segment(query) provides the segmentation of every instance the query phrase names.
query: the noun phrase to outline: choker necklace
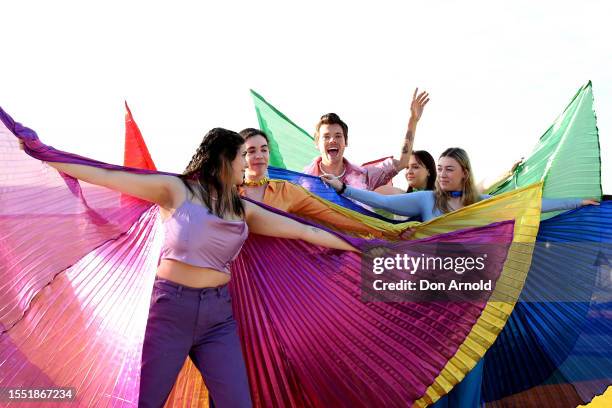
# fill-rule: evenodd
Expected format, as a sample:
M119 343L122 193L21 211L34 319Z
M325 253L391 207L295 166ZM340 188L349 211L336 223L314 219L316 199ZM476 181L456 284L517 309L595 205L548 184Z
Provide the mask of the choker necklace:
M269 182L271 180L267 177L264 177L258 181L247 181L245 180L243 184L245 186L251 187L262 186Z
M451 191L448 193L451 197L456 198L462 197L463 193L463 191Z
M339 179L343 177L345 175L346 171L346 166L344 166L344 168L341 174L337 176L333 174L329 173L327 173L322 169L321 164L320 162L319 165L319 169L323 176L331 176L335 177Z

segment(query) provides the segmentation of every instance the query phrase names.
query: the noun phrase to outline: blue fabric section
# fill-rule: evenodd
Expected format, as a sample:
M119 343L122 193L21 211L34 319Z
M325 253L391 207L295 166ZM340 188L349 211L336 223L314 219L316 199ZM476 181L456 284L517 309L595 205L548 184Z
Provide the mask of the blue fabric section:
M433 408L476 408L481 406L481 392L483 375L484 363L482 359L466 376L461 383L455 386L451 392L431 406Z
M365 208L338 194L330 187L321 181L319 177L304 174L289 170L272 167L268 167L268 176L272 179L286 180L294 184L300 185L312 193L324 199L346 208L374 218L380 219L387 222L394 223L399 223L404 221L392 220L384 217Z
M588 206L562 214L541 223L530 271L521 298L504 329L485 357L483 392L483 401L492 402L507 396L528 390L539 385L556 384L571 384L572 393L586 403L595 395L603 392L612 381L612 306L610 272L612 257L612 202L604 202L599 206ZM545 397L540 389L539 394L528 398L554 406L565 406L570 397L561 392L551 393ZM525 302L554 291L561 293L565 292L576 297L576 301ZM555 247L562 247L562 251L555 251Z

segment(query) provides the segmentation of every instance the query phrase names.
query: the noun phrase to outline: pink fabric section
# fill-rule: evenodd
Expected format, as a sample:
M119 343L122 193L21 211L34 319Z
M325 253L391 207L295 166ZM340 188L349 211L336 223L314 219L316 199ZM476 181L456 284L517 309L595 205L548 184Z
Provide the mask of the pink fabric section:
M83 163L99 167L139 171L101 163L52 149L39 141L34 133L4 117L0 133L0 186L2 193L0 246L0 307L3 329L0 335L0 387L32 387L58 386L75 387L78 406L135 406L138 396L140 353L151 292L161 241L157 208L137 200L124 201L117 192L59 177L58 173L19 150L14 133L26 140L28 153L41 159ZM255 406L407 406L420 397L456 351L482 311L484 303L363 303L360 299L361 262L357 254L326 250L306 243L251 235L233 267L234 312L239 326ZM431 238L435 242L452 241L500 244L497 266L488 272L493 280L499 275L513 231L512 221ZM174 395L175 401L190 401L199 384L178 390L186 395ZM371 244L367 241L344 237L362 249Z
M254 404L261 407L409 406L423 394L463 341L482 311L484 303L433 302L421 303L361 302L361 259L357 254L315 249L307 244L252 235L246 243L240 256L233 266L234 305L246 358ZM508 222L439 236L421 242L510 243L514 223ZM500 273L506 252L496 254L499 262L496 273Z
M153 281L161 244L158 223L157 210L153 207L125 234L98 247L55 278L38 293L24 317L0 337L0 387L40 388L45 387L75 387L77 398L73 402L74 406L137 406L141 352ZM17 406L40 406L40 403L21 404Z
M0 217L0 298L0 323L6 330L20 319L35 295L52 280L55 275L74 264L83 256L105 242L118 237L129 229L150 204L132 198L123 202L119 201L121 195L112 191L83 183L77 183L74 179L61 177L58 172L38 160L33 160L18 148L18 140L0 120L0 182L1 194Z

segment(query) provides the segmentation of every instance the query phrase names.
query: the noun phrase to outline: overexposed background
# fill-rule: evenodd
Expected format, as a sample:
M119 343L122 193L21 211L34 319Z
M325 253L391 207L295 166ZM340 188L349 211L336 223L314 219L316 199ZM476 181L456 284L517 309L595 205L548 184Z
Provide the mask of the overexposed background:
M348 1L215 1L24 1L1 4L0 105L15 119L36 130L43 141L59 148L113 163L122 163L124 127L123 99L127 99L159 169L181 172L207 130L218 125L236 130L258 126L248 88L253 88L310 133L321 113L336 112L349 124L349 146L345 156L356 163L399 153L409 113L409 101L416 85L431 92L431 100L419 125L415 147L438 155L445 147L462 146L470 153L477 179L497 175L529 151L583 83L592 80L602 151L604 193L612 193L612 66L611 27L612 3L608 1L395 1L362 2Z

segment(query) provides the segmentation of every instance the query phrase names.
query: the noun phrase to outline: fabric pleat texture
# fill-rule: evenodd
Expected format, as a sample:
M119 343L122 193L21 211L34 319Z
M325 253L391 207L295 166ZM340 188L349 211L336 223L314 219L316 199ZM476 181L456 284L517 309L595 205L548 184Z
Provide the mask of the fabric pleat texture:
M416 402L416 406L426 406L436 401L450 391L454 385L459 383L484 355L506 323L521 292L530 266L533 247L538 228L541 199L541 184L535 184L488 200L482 201L452 213L447 214L415 227L414 239L442 233L448 230L487 225L501 219L514 219L514 238L508 254L508 260L504 267L504 272L498 281L493 296L494 301L488 302L476 324L466 339L433 384L427 390L426 394Z
M360 261L354 254L325 250L308 244L251 235L233 266L234 305L255 406L407 406L425 406L446 394L486 353L483 395L489 406L575 406L589 401L610 383L611 363L610 287L605 278L610 272L610 204L584 208L543 221L539 230L541 185L528 185L539 180L547 197L596 197L601 195L599 146L590 83L581 89L515 174L495 191L505 194L416 226L414 239L451 240L512 240L492 296L500 301L478 304L362 303L360 296ZM0 110L0 194L0 386L75 386L78 406L135 406L137 399L141 347L155 268L159 257L158 213L150 204L65 177L19 150L14 133L27 140L27 152L40 159L85 163L111 169L119 167L60 152L42 144L30 130L19 126ZM188 358L166 406L200 406L207 403L207 392L198 372ZM297 182L336 205L379 218L381 228L404 228L340 197L317 179L282 169L271 169L271 177ZM532 301L570 286L577 301ZM361 247L372 243L344 236ZM132 164L151 169L152 163Z
M612 252L612 202L605 202L598 206L586 207L563 214L542 222L532 265L525 289L510 321L486 356L483 386L483 396L488 406L496 407L517 406L542 406L571 407L588 402L595 396L602 393L612 382L612 283L610 279ZM547 302L538 301L547 296L552 300Z
M601 198L602 194L601 181L601 163L599 139L595 113L593 109L593 101L592 84L589 82L580 88L569 104L562 113L540 138L538 143L524 161L508 179L490 189L490 194L497 194L508 191L540 181L544 181L543 197L548 198ZM547 214L544 218L549 218L553 215Z
M304 247L287 259L290 248L269 252L254 244L277 240L261 237L256 240L249 239L234 268L233 286L245 290L237 292L236 314L244 337L250 334L243 326L254 322L249 313L258 314L265 324L260 327L267 332L264 343L258 344L261 339L255 338L243 342L249 364L255 363L249 353L251 347L264 347L271 338L281 346L278 366L285 360L289 365L275 374L284 376L282 383L292 384L291 379L295 374L311 406L405 406L421 395L446 363L438 353L446 347L443 343L458 336L463 339L470 330L464 330L465 319L477 319L484 304L466 304L457 302L401 303L363 302L361 298L360 258L350 252L323 258ZM495 225L506 225L510 234L514 227L507 222L435 236L430 242L500 242L496 238L491 241L475 241L469 236L477 231L493 238ZM273 399L266 389L258 390L252 383L254 398L257 406L301 406L288 403L290 395L278 400ZM472 355L482 355L481 347L470 345L465 349ZM251 311L252 304L262 304L263 310ZM253 281L251 285L243 284L243 276ZM250 300L252 290L258 292L258 298ZM481 328L482 332L494 337L488 328ZM270 350L260 355L273 357ZM456 346L451 354L444 354L448 359L456 352ZM472 314L474 306L479 306L478 313ZM403 243L407 248L415 243ZM285 393L292 388L278 390ZM255 364L265 367L264 362Z
M153 225L156 221L156 210L145 214L128 233L105 243L59 274L37 294L23 318L0 336L0 387L40 388L63 387L74 387L76 396L73 404L77 406L134 406L138 388L141 350L152 285L160 248L159 237ZM14 406L28 406L22 402ZM39 402L28 405L39 406Z
M296 183L310 185L310 188L314 191L324 191L325 187L323 186L316 186L316 183L321 181L317 178L313 178L309 176L305 176L299 173L278 169L272 169L275 175L280 175L280 178L291 180ZM344 213L369 224L374 224L378 228L388 228L393 229L399 227L404 228L406 224L392 224L371 219L360 214L356 214L350 210L346 209ZM499 218L510 217L514 216L514 214L500 214L499 206L493 206L493 210L486 210L480 209L479 212L481 215L489 212L488 219L486 215L484 218L491 221ZM327 205L328 205L337 209L343 208L338 204L328 202ZM473 221L468 222L463 224L463 226L473 225ZM443 228L437 232L440 232L447 231ZM338 197L335 193L331 198ZM441 224L445 225L449 221L446 221ZM417 231L417 236L422 233ZM314 193L312 197L317 197ZM430 234L436 231L430 231ZM415 225L413 222L411 225Z
M461 380L466 371L464 364L475 364L486 348L472 340L465 346L479 320L478 334L483 338L495 337L497 326L479 323L485 303L362 303L360 296L361 259L356 254L325 250L302 242L251 236L234 266L235 315L238 321L254 396L257 406L329 406L368 405L405 406L420 397L444 369L453 372L449 383ZM133 406L137 400L138 372L141 345L154 274L159 255L158 217L156 207L136 200L127 204L119 194L62 176L19 152L13 132L25 140L27 153L42 160L76 162L112 169L121 168L55 150L42 144L33 132L13 122L2 112L2 154L15 157L14 166L31 162L40 166L30 174L39 181L47 173L57 187L56 205L71 202L74 217L86 227L79 229L64 223L71 236L53 236L54 228L40 228L19 205L20 199L34 195L42 197L48 191L39 185L27 186L10 171L3 173L21 193L13 193L10 202L30 229L36 231L36 239L2 248L16 263L50 239L63 239L63 245L50 256L37 260L49 271L18 315L3 332L0 365L1 386L48 385L76 387L78 405ZM532 228L522 214L539 210L539 188L534 186L495 200L515 216L484 222L452 224L444 233L427 238L433 242L493 242L507 246L490 274L499 283L512 269L514 239L524 240ZM176 405L194 406L206 399L205 391L187 364L169 401ZM89 236L87 221L111 233L91 238L92 249L73 246L83 230ZM7 292L24 293L19 282L2 273ZM352 244L365 248L373 243L344 235ZM467 356L460 364L447 368L459 351ZM25 273L17 266L12 275L21 274L26 282L38 269ZM513 297L515 289L502 286L495 290ZM126 207L134 221L128 226L121 212ZM20 295L12 295L6 303L19 303ZM57 267L46 264L60 260Z
M489 406L541 406L572 407L589 401L612 383L612 342L610 337L609 298L612 288L603 286L601 280L609 259L612 229L609 203L604 203L599 207L587 207L543 221L537 240L538 246L522 298L497 342L486 356L482 395ZM593 105L592 86L590 82L579 90L563 112L542 136L533 151L511 177L492 189L493 195L523 186L537 180L544 181L543 196L548 197L601 197L601 164L598 133ZM573 298L566 297L546 302L536 302L564 289L572 293ZM561 243L560 249L546 248L543 244ZM543 220L551 215L543 215Z
M595 302L599 305L591 310L589 302L542 302L519 303L490 354L496 356L486 363L483 394L489 405L504 397L506 406L513 406L512 394L516 393L522 404L532 401L533 406L571 406L588 401L610 382L609 356L604 358L612 349L607 334L600 336L602 341L580 342L580 349L583 354L597 356L594 360L570 358L575 340L586 336L589 331L607 333L609 325L605 302ZM495 195L537 182L544 182L543 196L550 198L578 197L587 198L600 198L602 194L601 185L601 157L596 117L593 108L592 83L582 86L561 114L540 138L532 152L508 179L491 188L490 192ZM605 205L600 209L579 210L573 218L553 218L542 227L547 231L554 230L560 233L555 239L559 242L595 242L606 248L610 223L605 213ZM531 268L525 291L542 297L566 284L564 278L571 274L573 280L579 278L592 282L600 271L592 265L582 269L580 274L573 273L577 264L550 262L545 253L538 252L537 262ZM277 178L292 180L318 194L324 194L325 190L306 179L285 176L281 170ZM582 373L580 382L566 371L561 375L556 369L573 366L576 373ZM572 261L582 260L583 265L597 253L588 250ZM611 257L603 255L593 261L604 265ZM593 226L604 226L600 235L593 235ZM538 238L538 242L548 242L544 231ZM342 206L347 205L331 196L327 198ZM556 213L541 214L542 219L552 218ZM602 364L597 370L591 361L598 361ZM556 265L556 273L551 273L551 265ZM546 337L546 345L542 346L542 336ZM581 291L581 301L588 295ZM551 288L544 286L538 283L547 282ZM581 217L588 212L589 216L586 220ZM275 120L280 120L285 116L281 114Z
M74 179L60 177L55 170L37 160L27 160L27 155L18 149L17 140L3 124L0 128L0 147L2 154L0 165L1 194L0 217L0 254L2 258L0 265L0 328L4 331L12 327L23 315L35 295L52 280L55 275L77 262L83 255L95 249L103 243L124 234L150 205L134 199L126 200L120 208L116 204L120 194L96 188L85 183L76 183Z
M259 94L251 89L251 94L257 116L260 129L265 132L268 137L270 146L270 166L301 172L313 159L319 155L318 150L316 149L313 137L293 122L281 112L269 103Z
M475 225L482 225L500 219L516 217L519 212L525 210L519 205L514 204L514 209L505 209L504 205L499 205L496 200L492 205L480 205L475 217L476 218L484 218L476 222L473 220L465 221L460 217L451 217L453 221L445 220L442 224L434 223L428 226L429 231L427 235L418 230L416 235L421 237L437 233L442 233L455 228L463 228ZM415 225L415 223L407 224L393 224L380 221L353 212L345 208L344 213L360 220L365 223L370 224L378 228L385 228L393 230L399 227L402 229L407 225ZM273 169L273 171L285 175L289 175L288 179L301 184L306 184L300 178L307 180L311 187L316 185L316 183L320 183L320 179L285 170ZM532 188L524 192L520 193L519 200L524 200L537 202L536 190ZM532 217L530 222L525 222L522 230L528 225L532 226L523 240L527 242L533 237L534 224L538 217ZM446 388L441 388L439 393L443 394L450 384L454 384L458 378L462 378L464 373L455 369L457 376L449 381L442 379L446 384ZM512 293L516 297L520 290L515 289L517 282L507 287L515 288ZM336 204L329 202L326 204L337 209L343 208ZM539 209L534 205L531 212L533 214L539 214ZM469 359L464 357L464 360L468 361L468 365L473 365L475 358ZM479 346L479 353L472 353L477 356L481 355L484 348ZM503 325L503 319L496 321L497 325ZM494 339L494 335L488 335L489 343L491 339ZM492 324L493 330L498 331L498 327ZM441 225L440 227L434 228L435 225ZM462 370L465 371L465 363ZM314 193L312 197L317 197ZM335 193L334 196L339 197ZM529 210L525 213L529 214Z

